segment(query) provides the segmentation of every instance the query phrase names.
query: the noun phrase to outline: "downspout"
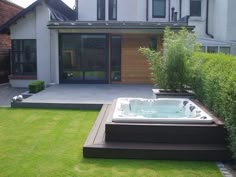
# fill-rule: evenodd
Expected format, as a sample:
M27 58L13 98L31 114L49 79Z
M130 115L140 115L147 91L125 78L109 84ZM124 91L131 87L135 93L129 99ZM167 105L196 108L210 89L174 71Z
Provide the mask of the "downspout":
M207 0L206 14L206 27L205 31L206 35L210 36L209 37L213 38L215 37L211 34L209 34L208 24L209 22L209 0Z
M78 0L75 0L75 5L74 9L76 14L76 20L78 20Z
M146 21L149 21L149 0L146 0Z
M182 0L179 0L179 19L183 18L182 17Z
M171 10L170 7L170 0L168 2L168 7L169 11L168 9L169 16L168 14L169 18L169 19L168 19L170 23L170 10Z

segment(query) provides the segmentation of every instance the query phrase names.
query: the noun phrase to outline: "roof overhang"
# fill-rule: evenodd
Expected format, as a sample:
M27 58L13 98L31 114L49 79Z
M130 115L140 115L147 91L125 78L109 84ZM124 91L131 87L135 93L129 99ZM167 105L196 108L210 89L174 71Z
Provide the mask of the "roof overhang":
M161 22L105 22L107 21L101 22L81 21L75 21L67 22L69 21L65 22L49 22L48 24L48 28L51 29L57 29L61 32L111 32L130 33L128 32L137 33L141 33L139 32L146 33L144 32L151 33L158 33L156 32L162 33L165 28L168 27L173 30L179 30L183 28L184 27L191 31L194 29L194 26L190 26L186 23L178 22L173 23Z

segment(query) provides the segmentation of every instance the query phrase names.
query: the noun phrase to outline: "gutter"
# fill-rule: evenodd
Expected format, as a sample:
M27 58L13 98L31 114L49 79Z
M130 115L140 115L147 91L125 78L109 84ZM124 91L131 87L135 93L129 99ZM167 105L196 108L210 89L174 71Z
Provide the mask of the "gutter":
M80 19L78 17L78 0L75 0L75 6L76 20Z
M210 36L208 37L214 38L214 37L211 33L210 35L208 27L209 21L209 0L207 0L206 14L206 27L205 31L206 35Z

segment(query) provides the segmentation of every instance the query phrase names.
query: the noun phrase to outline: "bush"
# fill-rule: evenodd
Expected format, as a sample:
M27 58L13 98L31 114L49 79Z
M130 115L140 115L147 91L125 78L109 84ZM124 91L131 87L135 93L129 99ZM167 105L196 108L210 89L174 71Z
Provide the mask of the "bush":
M44 85L44 81L33 81L30 85L29 83L28 89L29 87L29 92L32 93L36 93L42 90L44 90L45 86Z
M190 84L192 88L195 92L198 99L218 116L224 118L226 123L226 127L229 133L230 146L235 158L236 158L236 57L222 54L195 53L192 57L187 64L189 73L188 79Z
M151 66L152 73L154 84L158 86L163 89L169 89L173 91L180 90L184 90L186 83L186 62L191 56L193 52L199 49L199 46L196 41L196 37L193 33L189 33L185 28L176 33L168 28L164 30L164 50L162 55L161 51L159 52L146 48L141 48L140 51L148 59Z

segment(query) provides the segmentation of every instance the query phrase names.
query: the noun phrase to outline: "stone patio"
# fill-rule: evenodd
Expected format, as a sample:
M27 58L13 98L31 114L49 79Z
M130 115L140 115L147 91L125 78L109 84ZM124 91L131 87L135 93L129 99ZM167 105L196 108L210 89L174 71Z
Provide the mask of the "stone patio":
M113 100L119 97L133 97L152 98L152 91L153 85L138 85L110 84L61 84L57 85L51 86L40 92L24 100L23 103L63 103L63 104L67 103L78 104L76 103L83 104L111 104Z
M22 93L26 91L28 89L24 88L13 88L8 84L0 84L0 107L9 107L11 103L12 97L13 97Z

